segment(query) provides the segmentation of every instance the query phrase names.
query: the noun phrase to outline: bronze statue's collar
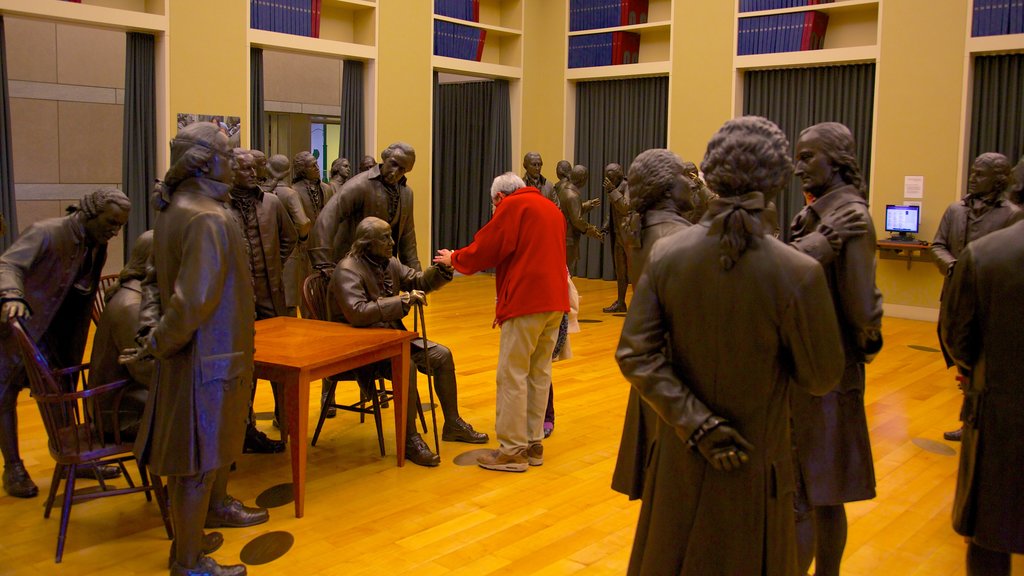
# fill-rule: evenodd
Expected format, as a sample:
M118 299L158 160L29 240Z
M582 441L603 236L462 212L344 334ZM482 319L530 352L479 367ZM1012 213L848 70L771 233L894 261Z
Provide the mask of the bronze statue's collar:
M379 181L382 185L386 186L382 179L382 175L380 169L380 164L378 164L367 170L368 174L368 179L373 180ZM403 176L396 184L396 188L400 188L406 186L407 181L407 177Z
M819 219L823 216L846 204L853 203L867 204L859 190L851 185L845 185L828 192L817 199L807 207L818 215Z

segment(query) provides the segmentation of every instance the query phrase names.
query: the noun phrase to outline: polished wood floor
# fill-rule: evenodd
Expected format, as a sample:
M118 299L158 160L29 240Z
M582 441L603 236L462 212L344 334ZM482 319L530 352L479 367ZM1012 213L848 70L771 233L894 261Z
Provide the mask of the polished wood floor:
M317 446L310 448L305 519L295 519L291 504L272 509L270 523L246 529L225 529L225 546L213 556L222 562L238 562L243 545L272 530L294 534L295 544L285 556L267 564L250 566L250 574L343 574L350 575L621 574L625 571L639 506L609 489L628 388L612 357L623 319L600 311L614 299L614 283L580 279L582 332L571 337L574 358L554 365L557 428L546 444L545 464L524 474L496 473L452 461L475 446L442 442L442 465L435 469L394 465L392 413L386 412L387 457L380 458L372 421L361 425L355 415L344 414L328 422ZM844 575L963 575L964 542L950 528L950 512L959 446L942 441L941 433L954 425L960 397L937 351L934 323L885 319L885 348L868 370L867 401L878 484L878 499L849 505L850 533L844 561ZM168 548L156 505L132 495L80 504L74 508L62 565L52 563L60 515L42 519L42 497L24 501L0 495L0 574L165 574ZM491 276L461 277L429 299L427 336L448 345L456 355L462 415L479 429L493 434L497 331L492 329L494 294ZM248 503L270 487L291 481L287 455L242 455L229 490ZM19 404L21 443L27 467L45 495L52 470L37 409L26 393ZM269 387L260 383L256 411L271 410ZM1014 567L1024 574L1024 562L1017 556ZM259 426L275 435L267 420Z

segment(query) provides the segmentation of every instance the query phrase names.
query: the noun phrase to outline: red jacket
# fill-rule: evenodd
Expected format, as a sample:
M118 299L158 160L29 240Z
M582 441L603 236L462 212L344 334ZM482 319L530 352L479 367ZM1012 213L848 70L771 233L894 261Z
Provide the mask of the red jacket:
M555 311L569 312L567 273L565 255L565 225L561 211L534 187L525 187L503 198L489 222L477 232L472 244L451 254L451 263L462 274L471 274L492 267L496 268L496 322L500 324L511 318L530 314Z

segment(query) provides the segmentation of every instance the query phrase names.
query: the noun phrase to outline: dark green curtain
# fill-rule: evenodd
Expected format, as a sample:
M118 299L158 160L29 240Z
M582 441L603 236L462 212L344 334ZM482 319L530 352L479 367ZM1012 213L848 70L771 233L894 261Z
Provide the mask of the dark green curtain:
M250 47L250 116L251 120L250 139L251 149L259 150L266 153L265 128L263 51L263 49L255 47Z
M1024 54L1008 54L1010 55L977 56L975 62L968 167L976 156L987 152L998 152L1007 156L1013 166L1024 154Z
M792 155L797 137L802 130L814 124L829 121L839 122L851 129L856 141L858 158L867 186L870 174L873 104L875 77L875 64L862 64L803 68L748 71L744 76L743 114L764 116L779 125L790 141ZM804 199L798 182L795 177L788 190L776 199L780 226L787 241L789 224L804 204Z
M345 60L343 64L341 104L340 135L339 151L341 156L349 159L354 175L358 169L358 164L361 157L368 154L376 156L376 151L364 151L365 135L364 91L364 62L355 60ZM328 167L334 158L324 163Z
M572 163L585 165L589 170L589 182L581 191L581 200L600 197L603 204L589 213L588 218L591 223L601 227L611 209L602 190L604 166L610 163L619 163L627 173L633 158L641 152L651 148L665 148L667 141L668 76L632 79L585 82L576 84L575 160L567 159ZM575 275L586 278L615 279L611 245L581 236L580 255ZM554 177L553 166L558 159L550 160L548 177Z
M0 238L0 253L6 250L16 239L18 231L14 185L12 148L11 143L11 124L6 64L5 34L3 17L0 15L0 218L3 222L2 227L4 231Z
M432 224L432 251L441 248L457 249L470 243L474 235L489 219L491 214L490 186L495 176L511 170L511 119L508 81L502 80L460 83L439 84L435 73L433 135Z
M129 258L130 251L139 235L152 227L155 218L149 200L149 194L156 176L155 47L155 38L150 34L127 32L126 37L126 50L124 116L122 158L122 186L133 207L125 231L125 263Z

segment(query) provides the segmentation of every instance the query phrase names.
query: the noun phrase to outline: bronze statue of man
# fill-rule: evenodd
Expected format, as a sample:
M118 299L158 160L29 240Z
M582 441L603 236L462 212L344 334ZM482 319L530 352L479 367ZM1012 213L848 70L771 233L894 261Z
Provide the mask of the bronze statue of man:
M795 175L815 199L794 218L791 227L792 246L815 257L824 268L839 324L844 350L842 378L836 388L818 399L801 390L793 390L791 398L797 481L797 536L800 567L805 573L813 557L817 575L837 575L846 541L847 522L844 503L875 498L875 477L864 404L865 366L881 349L882 294L875 285L876 241L851 130L839 123L826 122L803 129L796 144ZM822 228L842 229L836 224L852 213L866 230L838 234L839 248L823 242L835 250L823 259L801 242L816 234L828 239L830 232Z
M541 155L537 152L529 152L524 155L523 164L524 172L523 179L527 186L531 186L536 188L541 191L542 195L548 198L558 204L557 196L554 191L553 186L541 173L543 162Z
M1011 184L1006 193L1008 200L1019 208L1024 208L1024 156L1022 156L1016 165L1013 167L1012 172Z
M372 168L377 165L377 161L373 156L369 155L364 155L360 160L358 167L358 173L364 172Z
M627 185L621 165L613 162L605 166L602 186L609 199L611 209L602 229L604 235L611 238L614 271L617 285L617 300L602 310L606 313L627 312L626 293L629 282L628 274L631 237L626 234L631 208Z
M406 174L414 168L417 154L411 145L397 141L381 152L382 163L355 176L346 183L342 190L331 198L315 222L310 240L309 254L313 266L322 270L328 270L347 254L355 235L355 229L364 218L374 216L389 223L395 243L395 254L403 264L417 271L422 269L417 253L413 206L413 192L407 183Z
M436 264L421 272L404 265L393 254L393 241L390 224L371 215L357 225L353 242L348 255L334 268L329 286L328 308L331 320L347 323L357 327L382 327L406 330L402 320L416 303L425 304L424 293L441 288L453 278L453 270L448 266ZM454 360L450 350L441 344L428 341L425 349L420 339L412 342L411 361L424 375L429 365L445 420L442 430L442 440L482 444L488 441L487 434L475 431L459 414ZM409 406L406 445L406 458L421 466L437 466L441 459L430 450L416 430L415 419L419 398L416 387L411 386L407 400Z
M259 150L253 149L248 151L251 155L253 159L253 165L255 172L255 176L256 184L265 192L269 192L273 190L273 186L268 171L268 160L265 154Z
M92 306L107 254L107 244L127 222L131 205L126 195L115 188L102 188L84 196L67 216L39 221L27 228L0 257L0 392L0 450L4 459L3 488L11 496L27 498L37 495L38 490L22 463L19 450L16 403L20 389L28 385L23 363L7 321L20 320L29 335L43 351L52 367L65 367L81 363L87 338Z
M170 169L152 195L156 214L152 263L142 289L140 349L126 352L126 361L154 356L156 365L150 398L145 410L135 448L139 462L167 479L171 516L175 531L171 575L215 574L237 576L247 573L244 565L222 566L205 554L211 547L202 527L248 526L268 521L267 510L247 507L227 493L228 469L241 453L252 387L255 301L243 234L226 208L232 176L228 139L212 123L198 122L181 129L171 143Z
M685 216L690 222L694 224L698 223L708 209L711 200L718 196L709 188L701 177L695 163L688 161L683 162L684 172L693 184L691 202L693 207Z
M569 182L569 178L572 168L572 164L566 160L559 160L556 164L556 174L557 182L553 185L552 192L553 201L559 206L563 197L565 187Z
M343 157L339 157L332 162L329 174L329 183L336 195L341 188L351 177L351 166L349 160Z
M305 258L305 246L312 223L305 210L300 194L290 186L290 162L286 156L277 154L270 157L267 165L268 179L266 185L261 187L264 191L274 193L285 207L297 234L297 243L292 253L285 262L283 270L283 280L286 310L286 315L295 317L301 298L300 262L309 263Z
M747 116L727 121L709 142L702 166L710 186L722 196L712 202L702 222L654 243L625 320L616 355L622 373L658 418L657 435L645 472L641 508L627 574L727 574L791 576L797 574L791 488L792 466L788 393L794 389L820 395L833 387L842 373L842 351L837 323L821 265L769 236L760 216L766 200L785 188L791 176L789 144L781 130L765 118ZM689 182L678 164L666 173ZM631 165L630 188L633 193L633 170L639 159Z
M227 205L236 222L242 230L248 265L254 290L257 320L288 315L284 283L284 265L297 245L297 234L285 206L276 195L264 193L256 183L254 157L248 150L236 149L231 159L232 182ZM256 427L252 404L256 393L254 379L250 407L250 415L243 447L243 452L268 453L282 452L285 447L285 442L272 440ZM278 382L271 382L275 404L274 413L278 423L282 422L283 399Z
M315 158L308 150L296 154L293 159L292 178L292 187L299 199L307 218L311 224L310 233L319 215L334 194L333 188L326 183L322 182L319 167ZM295 271L297 285L301 291L302 282L311 273L313 269L310 259L310 239L304 243L300 243L295 255L296 262ZM298 303L304 317L311 317L300 298Z
M566 221L566 261L570 275L576 275L576 265L579 258L579 247L580 239L583 234L599 241L603 241L603 235L597 227L589 223L585 218L588 212L601 204L601 198L581 201L581 189L586 185L589 174L587 168L581 165L575 165L571 171L569 181L562 190L559 206Z

